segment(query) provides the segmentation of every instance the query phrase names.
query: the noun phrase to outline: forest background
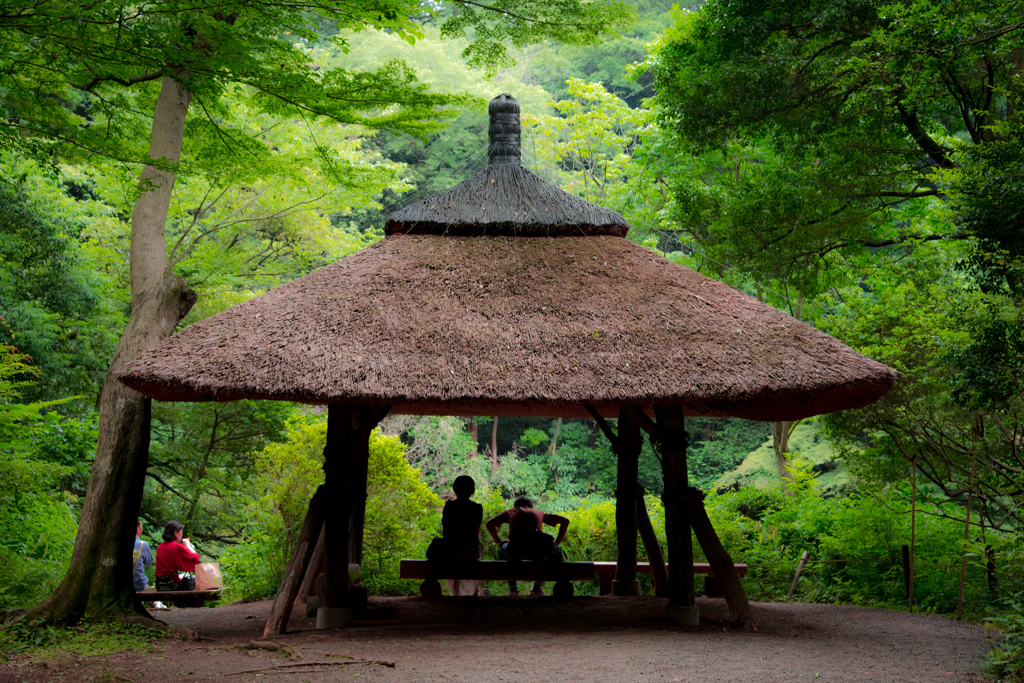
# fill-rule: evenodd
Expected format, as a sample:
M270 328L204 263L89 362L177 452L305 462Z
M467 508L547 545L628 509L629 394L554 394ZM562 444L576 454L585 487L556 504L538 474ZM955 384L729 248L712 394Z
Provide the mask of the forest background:
M514 49L497 65L465 51L472 39L441 36L451 7L420 18L419 36L400 30L341 31L326 21L285 39L313 70L375 72L402 63L410 79L451 98L437 101L451 116L445 129L341 123L267 112L252 89L234 88L215 111L190 110L183 155L197 161L175 184L167 224L172 270L199 295L180 328L378 241L388 212L470 177L486 164L486 99L504 91L523 105L524 165L568 191L620 212L633 227L628 238L803 319L901 372L895 389L875 406L794 424L689 417L691 480L708 493L708 509L732 558L752 566L744 585L753 599L781 599L804 550L816 561L801 581L797 599L906 607L899 546L915 541L915 608L949 614L957 611L961 562L966 566L964 608L968 619L989 619L1008 635L992 660L995 672L1019 672L1024 582L1022 422L1024 167L1022 2L713 2L689 7L633 0L634 20L601 44L577 46L551 41ZM65 152L7 127L0 162L0 607L31 607L49 595L67 570L96 444L101 384L130 311L128 243L139 165L107 155ZM455 475L472 474L489 515L523 492L573 520L566 548L573 559L614 560L614 454L592 421L389 417L373 437L364 571L371 593L407 594L416 588L396 578L399 557L420 556L439 525L439 508ZM152 545L168 519L179 519L202 555L222 562L228 599L255 599L274 594L309 497L320 482L325 415L308 406L244 401L224 404L154 404L152 445L141 512ZM640 469L653 522L662 535L660 464L646 443ZM85 97L63 104L88 120L102 104ZM17 54L2 63L4 83L17 76ZM18 112L5 84L7 121ZM270 152L257 158L247 140L256 140ZM210 137L230 136L226 153Z

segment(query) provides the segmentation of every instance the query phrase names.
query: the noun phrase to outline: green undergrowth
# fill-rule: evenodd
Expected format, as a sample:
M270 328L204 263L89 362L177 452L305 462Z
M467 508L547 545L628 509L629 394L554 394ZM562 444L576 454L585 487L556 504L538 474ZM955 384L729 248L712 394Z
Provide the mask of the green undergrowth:
M31 627L20 622L15 622L0 630L0 658L8 658L14 655L26 655L41 661L61 660L70 657L91 657L109 655L117 652L149 650L154 640L175 637L139 625L112 623L93 623L70 628L59 629L48 626Z
M842 495L850 485L850 476L846 467L835 459L835 452L817 421L809 418L795 428L789 442L791 460L804 463L814 471L815 477L814 488L824 496ZM774 454L771 437L746 457L738 467L722 475L712 486L712 490L723 490L732 487L751 487L761 489L776 489L781 485Z

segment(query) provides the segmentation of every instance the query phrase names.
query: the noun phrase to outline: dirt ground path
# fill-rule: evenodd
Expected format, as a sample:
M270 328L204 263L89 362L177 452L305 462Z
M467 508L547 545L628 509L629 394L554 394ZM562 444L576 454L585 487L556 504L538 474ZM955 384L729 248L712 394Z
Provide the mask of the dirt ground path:
M463 683L579 681L590 683L665 682L858 681L915 682L981 681L981 659L986 648L983 628L938 617L847 606L771 603L754 603L761 630L756 633L728 629L725 601L700 598L702 625L692 629L668 625L663 619L665 601L655 598L619 598L608 596L558 602L551 598L447 598L431 602L418 598L372 598L365 618L346 630L316 631L306 616L294 614L289 633L274 640L292 648L297 657L247 647L260 637L270 602L231 605L214 609L176 609L158 613L162 621L198 630L204 639L198 642L160 642L150 653L129 653L51 664L46 670L36 665L0 670L0 681L144 681L148 683L218 679L230 683L278 682L297 683L350 680L459 682Z

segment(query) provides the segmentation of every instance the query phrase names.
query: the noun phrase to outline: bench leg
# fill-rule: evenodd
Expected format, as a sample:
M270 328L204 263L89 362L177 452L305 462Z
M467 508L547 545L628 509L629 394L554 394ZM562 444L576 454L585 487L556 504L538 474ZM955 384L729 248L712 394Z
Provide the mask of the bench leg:
M553 590L553 595L555 598L564 599L573 597L574 593L574 588L571 581L567 580L560 580L555 583Z
M714 575L706 575L704 581L704 595L708 597L722 597L722 592L718 581Z
M607 573L598 574L599 580L599 595L607 595L611 593L612 587L613 574Z
M436 598L441 596L442 592L440 584L436 579L425 579L420 586L420 593L422 597L429 598Z

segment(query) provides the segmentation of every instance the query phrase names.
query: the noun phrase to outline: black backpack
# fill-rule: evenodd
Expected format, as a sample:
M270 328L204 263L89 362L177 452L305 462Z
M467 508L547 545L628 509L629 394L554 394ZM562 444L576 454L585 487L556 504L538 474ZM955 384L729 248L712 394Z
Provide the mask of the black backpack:
M526 560L544 562L559 562L563 561L562 551L555 541L554 537L537 529L532 515L525 513L523 509L516 507L517 516L510 528L509 555L516 560Z

